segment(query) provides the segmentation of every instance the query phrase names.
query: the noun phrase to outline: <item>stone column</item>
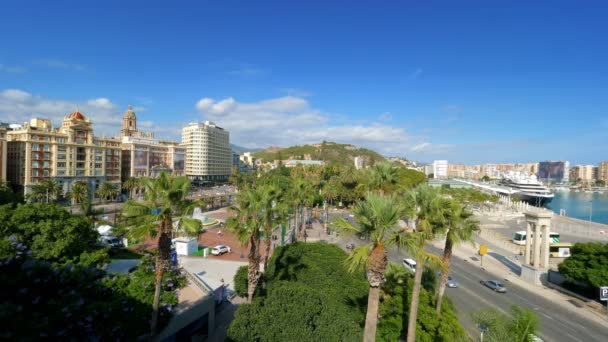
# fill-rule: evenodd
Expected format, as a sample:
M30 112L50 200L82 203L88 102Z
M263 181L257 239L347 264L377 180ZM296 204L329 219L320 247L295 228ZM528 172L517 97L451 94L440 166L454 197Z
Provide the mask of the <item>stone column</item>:
M542 258L541 262L540 267L545 269L549 267L550 245L550 229L549 225L543 225L542 228Z
M540 224L535 224L533 235L534 242L533 243L534 255L534 259L532 264L537 268L540 266L540 255L541 249L540 242L541 228ZM529 238L528 236L527 239Z
M526 224L526 234L525 255L525 264L530 264L531 258L530 259L531 253L531 239L532 225L534 224L528 221Z

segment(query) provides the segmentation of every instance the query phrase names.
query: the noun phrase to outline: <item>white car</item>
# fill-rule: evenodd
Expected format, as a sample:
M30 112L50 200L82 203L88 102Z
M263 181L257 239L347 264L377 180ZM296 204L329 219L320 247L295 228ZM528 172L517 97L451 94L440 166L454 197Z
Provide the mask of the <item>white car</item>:
M222 245L218 245L213 248L211 253L214 255L218 256L224 254L224 253L228 253L231 251L230 247Z
M415 273L416 271L416 261L412 259L408 258L404 258L406 259L403 259L403 263L404 267Z

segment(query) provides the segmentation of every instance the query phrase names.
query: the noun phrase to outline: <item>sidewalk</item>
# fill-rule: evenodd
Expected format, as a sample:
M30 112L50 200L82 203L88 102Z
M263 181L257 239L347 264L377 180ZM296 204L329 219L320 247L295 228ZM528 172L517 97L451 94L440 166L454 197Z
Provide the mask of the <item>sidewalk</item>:
M578 315L603 325L608 324L608 315L599 313L587 308L584 302L575 298L561 293L544 286L534 285L524 281L519 277L520 261L504 255L506 261L513 265L510 267L488 255L483 259L483 269L488 272L493 274L498 277L517 285L530 292L543 297ZM478 254L479 245L473 246L469 244L462 244L455 247L453 255L467 262L474 267L482 268L479 263L468 262L470 257ZM435 241L431 244L438 248L443 249L444 245L444 241ZM579 303L580 307L573 305L573 301ZM493 247L489 244L488 248L491 252Z

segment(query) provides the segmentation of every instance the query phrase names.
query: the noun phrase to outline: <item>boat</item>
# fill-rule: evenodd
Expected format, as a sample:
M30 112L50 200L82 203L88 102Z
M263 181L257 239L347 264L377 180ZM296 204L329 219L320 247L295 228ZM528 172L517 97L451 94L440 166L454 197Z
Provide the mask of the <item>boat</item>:
M501 174L502 178L499 184L504 187L510 188L513 192L511 196L529 204L541 207L551 202L554 198L554 194L548 188L538 181L535 175L529 175L521 172L513 171L508 171Z

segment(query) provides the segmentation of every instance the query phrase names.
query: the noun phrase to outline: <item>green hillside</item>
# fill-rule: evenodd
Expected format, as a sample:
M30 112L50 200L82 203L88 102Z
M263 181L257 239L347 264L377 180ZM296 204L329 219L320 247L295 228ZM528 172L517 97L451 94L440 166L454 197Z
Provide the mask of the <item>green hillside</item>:
M317 160L322 160L328 163L335 162L342 164L352 164L355 157L360 156L364 158L366 165L371 165L377 162L386 160L383 156L374 151L367 149L358 147L348 144L340 144L332 142L324 142L320 144L310 145L298 145L286 148L279 149L275 147L260 151L255 153L256 158L268 161L293 159L300 160L308 159Z

